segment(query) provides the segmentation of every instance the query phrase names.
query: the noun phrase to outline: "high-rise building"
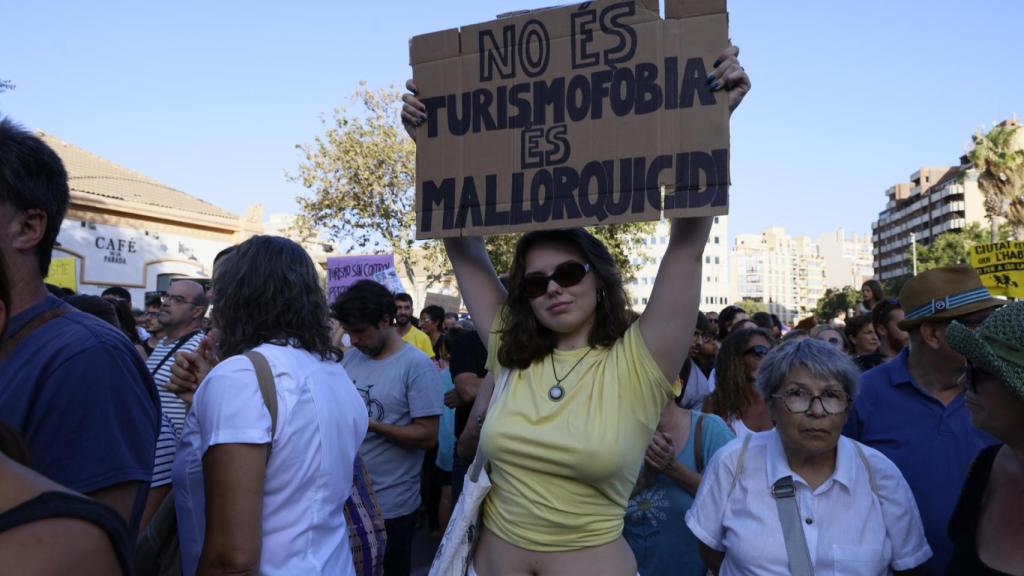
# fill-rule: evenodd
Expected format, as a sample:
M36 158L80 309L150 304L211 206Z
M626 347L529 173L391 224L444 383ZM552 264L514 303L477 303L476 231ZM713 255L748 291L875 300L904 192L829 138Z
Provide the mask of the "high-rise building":
M795 237L787 235L782 227L770 227L758 234L737 235L731 257L731 278L737 300L748 299L766 304L768 310L786 322L792 322L813 313L818 301L825 293L825 263L816 246L810 238L805 236Z
M928 245L941 233L963 230L968 224L976 222L984 225L987 221L984 208L983 197L977 183L977 173L967 165L962 166L922 167L910 176L910 182L894 184L886 192L889 200L877 221L872 224L873 266L876 278L884 281L911 274L914 267L909 253L912 233L918 245Z
M825 287L838 289L848 286L859 288L864 281L873 277L873 261L871 237L866 235L856 234L848 234L842 227L819 236L817 242L819 255L824 258L825 268Z
M727 242L727 216L717 216L714 220L703 255L702 279L700 303L699 307L701 311L717 311L733 301L730 291ZM633 264L639 267L634 278L626 287L633 309L641 313L648 303L660 263L668 244L670 228L670 222L663 220L658 223L653 234L644 239L644 246L631 257Z

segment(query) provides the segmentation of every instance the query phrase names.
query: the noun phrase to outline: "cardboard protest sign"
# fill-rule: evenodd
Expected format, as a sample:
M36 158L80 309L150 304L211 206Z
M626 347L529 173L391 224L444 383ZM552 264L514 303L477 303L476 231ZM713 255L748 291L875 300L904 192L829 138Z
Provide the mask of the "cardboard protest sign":
M77 291L77 281L75 257L60 257L51 259L48 274L44 281L52 285Z
M328 303L332 302L351 285L360 280L367 279L376 281L376 275L389 270L394 271L394 260L393 255L353 255L349 256L328 257L327 261Z
M728 101L724 91L713 92L705 80L717 57L728 45L725 0L666 0L666 20L658 14L658 0L604 0L507 16L491 22L414 37L410 43L410 57L419 97L427 109L427 121L417 129L417 238L429 238L596 225L670 217L727 214L729 169Z
M976 245L972 247L970 255L971 266L975 268L981 277L983 284L994 295L999 295L1017 298L1024 298L1024 242L1005 241L994 243Z
M444 309L447 312L459 313L461 306L461 297L431 292L427 292L424 301L424 307L432 305L437 305Z

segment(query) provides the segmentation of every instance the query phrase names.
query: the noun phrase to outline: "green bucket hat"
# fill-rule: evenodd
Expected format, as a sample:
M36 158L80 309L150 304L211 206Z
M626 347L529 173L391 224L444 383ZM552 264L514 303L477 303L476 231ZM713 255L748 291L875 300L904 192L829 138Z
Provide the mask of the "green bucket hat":
M967 358L969 362L999 376L1018 397L1024 399L1024 302L1015 302L995 311L974 331L954 320L949 324L948 339L952 348Z

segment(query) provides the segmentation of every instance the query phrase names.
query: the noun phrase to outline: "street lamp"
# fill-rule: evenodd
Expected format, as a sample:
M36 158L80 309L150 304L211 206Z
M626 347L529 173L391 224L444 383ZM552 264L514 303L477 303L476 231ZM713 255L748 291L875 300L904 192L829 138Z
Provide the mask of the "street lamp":
M912 243L912 272L915 277L917 274L917 260L916 239L916 235L913 231L910 234L910 239Z

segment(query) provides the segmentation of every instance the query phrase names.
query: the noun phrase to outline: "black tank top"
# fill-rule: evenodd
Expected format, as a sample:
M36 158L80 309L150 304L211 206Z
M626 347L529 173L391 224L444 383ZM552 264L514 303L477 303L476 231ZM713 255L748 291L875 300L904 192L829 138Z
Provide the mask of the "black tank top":
M0 514L0 533L35 521L54 518L73 518L88 522L104 530L110 540L123 574L129 575L133 574L132 561L134 548L125 523L113 509L97 501L72 493L49 491L40 494Z
M1009 576L1008 574L991 568L983 563L977 553L977 536L983 499L995 458L1002 444L998 444L984 449L976 458L972 465L958 503L949 525L949 533L954 545L954 554L947 570L947 575L996 576Z

